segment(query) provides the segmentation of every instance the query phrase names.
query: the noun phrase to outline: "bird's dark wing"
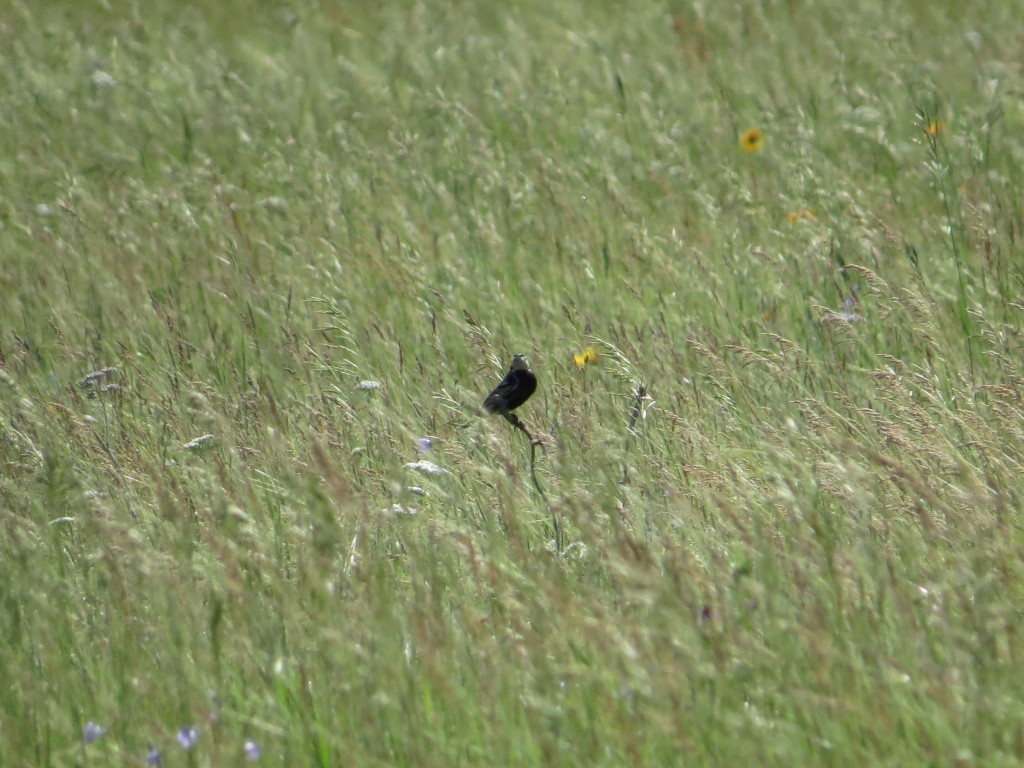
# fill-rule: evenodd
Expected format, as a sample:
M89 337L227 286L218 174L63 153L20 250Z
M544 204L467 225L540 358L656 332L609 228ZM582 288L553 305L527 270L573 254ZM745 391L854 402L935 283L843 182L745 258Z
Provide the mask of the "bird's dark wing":
M491 393L487 397L484 402L484 408L489 411L496 413L501 413L509 410L509 403L512 399L517 388L517 380L514 372L510 371Z
M531 371L516 370L509 373L484 401L484 408L495 413L504 413L516 409L530 397L536 389L537 383L535 375Z

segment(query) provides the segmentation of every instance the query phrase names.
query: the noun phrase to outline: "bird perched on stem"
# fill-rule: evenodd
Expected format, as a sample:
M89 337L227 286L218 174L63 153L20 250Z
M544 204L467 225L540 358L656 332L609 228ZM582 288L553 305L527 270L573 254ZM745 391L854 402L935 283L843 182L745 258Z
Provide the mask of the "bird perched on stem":
M532 436L513 411L525 403L537 388L537 380L535 375L530 369L525 355L517 354L513 359L508 373L492 392L488 395L483 404L485 410L500 415L525 434L533 441Z

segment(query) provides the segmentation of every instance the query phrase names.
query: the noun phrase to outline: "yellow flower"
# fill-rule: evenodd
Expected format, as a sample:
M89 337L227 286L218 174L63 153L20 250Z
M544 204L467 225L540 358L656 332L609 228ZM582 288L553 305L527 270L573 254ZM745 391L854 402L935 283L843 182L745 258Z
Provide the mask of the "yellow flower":
M790 223L797 223L803 220L816 220L815 214L811 211L807 209L798 209L800 210L793 211L787 214L787 218Z
M941 135L945 129L944 121L935 119L937 120L930 120L925 128L925 133L930 137L935 138Z
M599 356L597 350L592 347L585 347L582 351L573 354L573 359L576 365L581 368L589 364L598 362Z
M757 128L750 128L741 135L739 141L741 147L748 152L754 153L759 151L763 148L764 138L762 131Z

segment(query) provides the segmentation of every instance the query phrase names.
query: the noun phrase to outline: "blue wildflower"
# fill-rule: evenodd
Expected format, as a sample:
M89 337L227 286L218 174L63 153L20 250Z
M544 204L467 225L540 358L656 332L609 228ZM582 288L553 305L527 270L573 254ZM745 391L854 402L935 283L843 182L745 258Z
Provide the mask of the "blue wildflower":
M428 455L432 449L432 440L428 437L421 437L416 440L417 448L418 452L422 455Z
M163 759L161 751L150 741L149 744L146 760L146 764L149 766L155 766L159 768L163 765Z

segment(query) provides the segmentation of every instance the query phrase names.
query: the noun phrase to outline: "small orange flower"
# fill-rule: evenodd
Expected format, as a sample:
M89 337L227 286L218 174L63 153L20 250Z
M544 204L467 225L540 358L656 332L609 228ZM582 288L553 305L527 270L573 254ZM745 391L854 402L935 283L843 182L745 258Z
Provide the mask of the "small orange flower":
M937 120L930 120L925 128L925 132L929 137L936 138L946 131L944 121L936 119Z
M763 147L764 139L762 131L757 128L750 128L741 135L739 141L741 147L746 151L752 153L760 152Z
M798 209L800 210L793 211L787 214L787 218L790 223L797 223L803 220L816 220L816 215L811 211L807 209Z
M577 367L582 368L589 364L598 363L599 355L596 349L592 347L585 347L582 351L573 354L573 359Z

